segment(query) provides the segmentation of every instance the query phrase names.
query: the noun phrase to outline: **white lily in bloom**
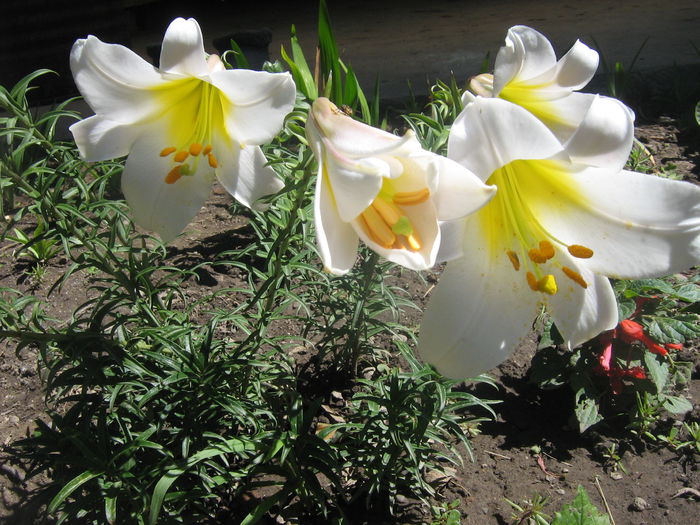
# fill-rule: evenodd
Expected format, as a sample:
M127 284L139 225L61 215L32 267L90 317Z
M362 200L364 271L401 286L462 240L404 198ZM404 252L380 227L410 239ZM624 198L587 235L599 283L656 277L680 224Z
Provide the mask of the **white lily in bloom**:
M318 245L324 265L330 273L343 274L349 271L355 262L359 239L380 255L400 265L417 270L429 268L434 264L440 244L439 220L455 220L480 208L493 196L495 189L484 184L473 174L455 162L422 149L412 132L400 137L356 121L343 113L325 97L314 102L307 121L306 133L319 165L315 199L315 221Z
M618 321L615 297L608 278L646 278L680 271L700 262L700 186L586 163L584 152L578 151L578 161L573 163L560 141L543 123L523 108L503 100L479 97L454 121L448 144L448 156L468 168L483 180L498 187L497 195L483 209L463 220L444 224L444 247L461 246L456 254L444 249L438 260L451 259L432 295L420 330L419 349L424 358L446 375L457 378L472 377L493 368L507 358L528 333L542 306L548 310L569 347L574 347L604 331L614 328ZM595 162L599 151L592 147L590 153ZM577 133L597 133L595 126ZM617 156L626 158L629 150L619 150Z
M508 30L504 46L498 51L493 74L482 74L470 80L470 88L476 95L500 98L521 106L541 120L566 145L570 155L576 157L579 150L591 161L595 161L599 165L611 166L609 156L622 149L631 147L634 130L634 113L619 101L613 98L577 92L591 80L597 69L599 60L598 53L578 40L558 62L552 44L540 33L526 26L514 26ZM594 141L600 151L595 159L589 158L590 140ZM597 133L576 133L585 119L587 123L583 128L590 131L595 125ZM474 100L474 95L468 91L462 96L465 105Z
M96 115L75 124L70 128L82 156L90 162L128 155L122 179L122 188L137 224L156 232L167 242L176 236L194 217L209 195L214 177L239 201L250 208L261 196L279 191L283 185L267 162L259 146L271 140L281 129L286 114L292 109L295 97L295 87L290 75L244 70L226 70L218 56L205 54L201 29L195 20L178 18L169 25L163 40L159 70L123 46L104 43L93 36L76 41L71 52L71 68L78 88Z

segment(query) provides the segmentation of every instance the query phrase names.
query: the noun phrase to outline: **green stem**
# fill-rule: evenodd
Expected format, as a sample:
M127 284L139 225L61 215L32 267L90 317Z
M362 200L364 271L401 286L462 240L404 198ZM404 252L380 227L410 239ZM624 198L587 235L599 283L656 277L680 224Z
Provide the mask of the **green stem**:
M377 253L372 252L369 258L364 262L362 267L363 275L359 299L356 303L350 329L350 336L348 340L347 349L351 352L350 369L353 375L357 375L357 366L360 353L360 333L364 327L365 316L364 307L370 290L376 267L379 257Z
M256 345L268 324L271 311L274 306L283 276L283 263L291 240L298 225L298 212L303 205L311 176L311 170L306 168L296 190L295 201L289 213L289 218L285 227L276 239L271 251L274 252L274 266L271 275L263 282L250 303L253 304L265 296L265 301L258 321L255 327L248 337L241 344L245 345L252 342Z

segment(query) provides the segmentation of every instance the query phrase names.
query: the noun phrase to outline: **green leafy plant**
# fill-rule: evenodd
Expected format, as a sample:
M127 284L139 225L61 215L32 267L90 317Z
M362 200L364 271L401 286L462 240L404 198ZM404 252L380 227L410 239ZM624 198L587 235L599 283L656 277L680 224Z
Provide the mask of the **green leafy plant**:
M697 338L700 332L696 310L700 287L697 276L690 278L651 279L634 281L618 281L615 286L622 323L614 332L603 335L571 353L559 351L555 346L559 336L551 322L547 324L540 342L540 350L533 360L531 380L544 388L558 388L568 383L574 392L574 410L581 433L604 420L625 414L628 421L627 429L634 435L654 439L652 429L663 414L683 415L693 407L681 393L690 378L692 364L675 359L674 354L685 342Z

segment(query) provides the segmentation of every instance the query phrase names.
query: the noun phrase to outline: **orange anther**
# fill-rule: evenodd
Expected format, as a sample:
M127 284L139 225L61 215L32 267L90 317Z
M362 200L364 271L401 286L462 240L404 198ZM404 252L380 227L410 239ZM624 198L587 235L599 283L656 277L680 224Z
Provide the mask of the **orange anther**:
M520 268L520 262L518 256L514 251L510 250L509 249L506 253L512 265L517 272Z
M530 249L528 253L528 257L534 262L538 264L544 263L547 261L547 257L538 249L536 248L532 248L534 249Z
M189 153L194 156L195 156L199 155L203 148L201 144L197 143L194 143L190 145L189 149Z
M417 191L409 192L398 192L394 194L392 199L395 204L400 205L414 205L422 203L428 200L430 196L430 192L428 188L423 188Z
M210 152L207 156L209 165L213 168L217 168L218 166L218 161L214 154Z
M213 149L211 145L207 145L206 148L205 146L202 152L202 155L209 155L210 152L211 154L212 149Z
M579 273L565 266L561 268L564 274L583 288L586 289L588 284L586 282Z
M189 155L188 151L180 150L182 151L179 151L175 154L174 159L177 162L181 162L185 161L188 157Z
M538 282L534 274L530 272L526 272L526 277L529 287L534 291L538 291Z
M170 171L167 175L165 179L165 183L168 184L172 184L174 183L182 177L181 172L180 174L181 167L182 166L178 165L173 168Z
M580 245L573 244L573 245L568 246L568 252L573 256L579 258L591 258L594 252L590 248Z
M542 240L539 244L539 251L547 260L553 258L555 254L554 246L547 240Z
M165 157L176 151L176 148L174 147L166 147L160 152L160 156L163 157Z

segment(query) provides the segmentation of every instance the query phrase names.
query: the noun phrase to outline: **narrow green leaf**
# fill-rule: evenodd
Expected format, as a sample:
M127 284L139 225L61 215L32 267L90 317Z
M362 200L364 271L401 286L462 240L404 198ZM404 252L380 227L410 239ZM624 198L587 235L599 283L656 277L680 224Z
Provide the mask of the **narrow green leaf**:
M236 64L239 69L250 69L250 65L248 60L244 53L240 47L235 40L231 39L230 42L231 49L234 51L234 57Z
M102 474L102 472L85 471L74 478L63 487L50 502L47 508L48 513L54 513L56 510L68 496L85 483Z

